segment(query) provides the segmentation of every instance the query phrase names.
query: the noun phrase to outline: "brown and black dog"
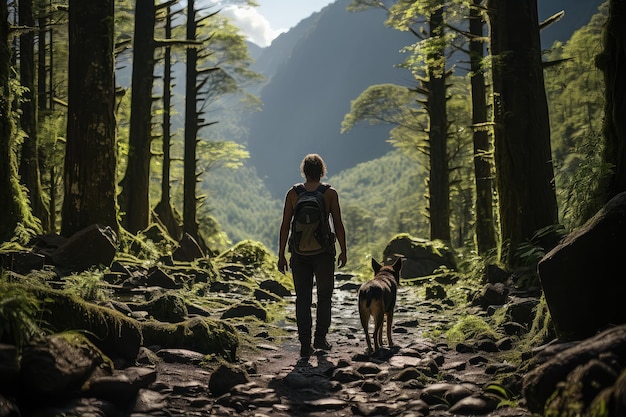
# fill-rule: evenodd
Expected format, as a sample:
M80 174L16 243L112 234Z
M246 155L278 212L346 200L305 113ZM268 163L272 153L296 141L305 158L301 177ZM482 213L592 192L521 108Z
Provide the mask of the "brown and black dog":
M373 337L375 350L378 350L382 345L382 328L385 315L387 320L387 339L389 346L393 345L391 332L398 287L400 283L400 272L402 264L400 258L395 261L393 265L387 266L381 265L372 257L372 265L375 275L373 279L361 285L359 289L359 312L362 325L365 333L368 350L367 351L368 355L372 353L372 346L368 330L369 324L370 316L374 316L374 328Z

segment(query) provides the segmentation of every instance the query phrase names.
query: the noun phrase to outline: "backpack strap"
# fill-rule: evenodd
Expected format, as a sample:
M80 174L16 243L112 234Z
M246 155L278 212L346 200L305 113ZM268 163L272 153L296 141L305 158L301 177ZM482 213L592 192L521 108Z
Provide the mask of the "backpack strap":
M320 184L316 190L323 194L331 187L330 184Z
M304 192L306 191L306 189L303 183L300 183L293 185L292 189L295 191L297 196L298 196Z
M304 192L306 192L306 189L304 183L299 183L294 185L293 184L292 188L296 193L298 196ZM323 194L332 186L330 184L322 183L321 183L316 190L317 191Z

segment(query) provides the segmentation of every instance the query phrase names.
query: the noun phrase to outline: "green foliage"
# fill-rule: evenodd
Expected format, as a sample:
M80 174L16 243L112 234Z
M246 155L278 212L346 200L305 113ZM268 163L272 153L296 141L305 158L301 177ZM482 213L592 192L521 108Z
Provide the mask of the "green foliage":
M595 58L602 50L604 24L608 15L608 2L601 6L588 24L577 30L565 44L556 42L546 56L546 61L565 61L546 70L546 90L550 109L552 148L557 173L556 180L558 202L561 209L561 221L569 231L584 223L600 207L599 197L602 191L599 186L610 173L610 167L603 163L601 156L603 147L601 135L604 107L604 84L602 72L595 67Z
M29 341L34 337L43 334L41 326L40 314L41 304L37 297L28 291L24 287L8 283L4 278L0 278L0 341L10 342L13 343L20 349Z
M244 167L237 170L218 168L200 186L200 192L210 196L199 209L199 218L206 219L210 216L216 219L228 237L228 241L237 242L244 240L256 240L272 250L277 252L278 236L278 231L281 219L282 202L274 199L257 175L255 169L248 167ZM226 247L217 247L217 248L225 251Z
M566 235L565 230L562 225L558 224L545 227L535 232L529 240L520 243L517 248L516 254L516 258L520 259L523 265L529 266L535 269L538 263L546 254L545 240L552 242L557 241Z
M470 339L483 339L481 338L497 339L499 335L488 323L478 316L472 315L467 315L461 319L446 332L446 337L450 344L457 344Z
M544 295L542 296L539 303L535 309L535 316L530 330L526 336L525 340L528 348L529 349L540 346L548 342L556 336L556 334L546 300Z
M603 148L603 138L596 132L589 132L583 134L576 143L573 152L568 155L556 175L556 181L560 185L558 196L561 201L560 205L561 211L560 215L567 230L573 230L583 224L595 214L604 204L604 198L603 186L612 171L611 165L603 161L602 154L599 150Z
M381 259L383 250L392 237L401 232L405 232L415 236L428 236L428 221L425 214L424 183L424 168L398 151L393 151L378 159L363 163L330 178L329 182L337 189L342 207L342 216L347 233L347 244L349 252L348 260L350 268L370 275L371 256Z
M92 302L102 301L106 299L108 294L103 285L102 279L104 274L104 271L93 269L79 273L74 273L67 277L65 279L64 289L68 294L79 297L84 300Z

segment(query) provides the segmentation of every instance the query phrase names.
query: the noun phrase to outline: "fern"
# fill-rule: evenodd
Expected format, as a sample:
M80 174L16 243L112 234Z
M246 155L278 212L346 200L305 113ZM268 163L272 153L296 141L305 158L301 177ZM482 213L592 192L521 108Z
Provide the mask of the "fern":
M40 301L24 287L8 283L4 280L0 280L0 341L8 341L14 343L20 349L34 337L42 334L41 324L38 318L41 307Z

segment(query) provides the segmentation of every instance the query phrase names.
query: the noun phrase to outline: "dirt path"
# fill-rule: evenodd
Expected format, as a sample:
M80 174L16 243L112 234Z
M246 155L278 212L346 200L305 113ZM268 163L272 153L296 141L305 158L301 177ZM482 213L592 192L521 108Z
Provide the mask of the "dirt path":
M259 397L270 396L272 400L243 404L238 415L286 415L337 416L362 415L448 416L456 415L509 416L531 416L523 408L495 408L499 399L482 389L507 365L498 353L481 352L474 349L461 353L442 342L435 342L423 336L424 332L442 326L447 327L454 310L444 310L440 305L420 300L415 287L401 287L394 323L394 347L383 349L371 358L365 355L366 344L357 311L356 292L358 285L352 282L338 282L334 297L332 326L328 339L334 346L330 352L316 351L309 359L300 359L296 327L291 323L278 323L287 334L271 343L259 342L257 353L247 352L242 355L251 376L250 390L256 389ZM287 305L287 317L293 317L293 299Z

